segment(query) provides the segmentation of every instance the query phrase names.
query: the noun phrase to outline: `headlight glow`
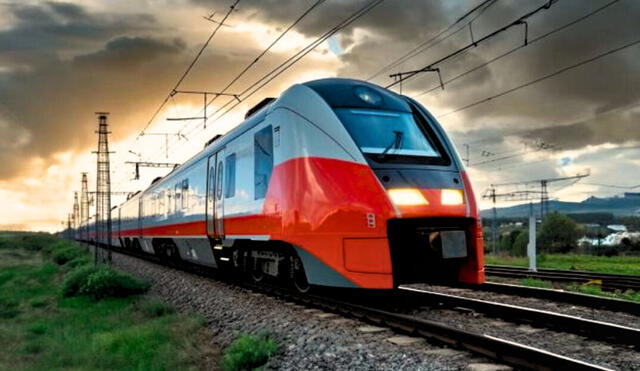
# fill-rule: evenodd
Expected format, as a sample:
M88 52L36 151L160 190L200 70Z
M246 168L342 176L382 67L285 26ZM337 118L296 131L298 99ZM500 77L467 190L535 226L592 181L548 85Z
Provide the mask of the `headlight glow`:
M397 189L389 189L388 192L390 198L394 204L398 206L421 205L427 205L429 204L426 198L422 194L419 190L410 188L399 188Z
M458 189L443 189L441 192L441 205L462 205L464 202L464 195L462 190Z

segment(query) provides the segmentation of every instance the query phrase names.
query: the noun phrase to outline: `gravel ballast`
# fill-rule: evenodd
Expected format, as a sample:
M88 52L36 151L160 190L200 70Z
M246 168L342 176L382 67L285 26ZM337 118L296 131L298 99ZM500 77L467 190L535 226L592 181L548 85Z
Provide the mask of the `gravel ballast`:
M269 362L267 369L290 370L400 370L404 369L419 370L502 370L511 369L470 353L432 345L421 339L403 339L397 334L387 329L368 331L362 327L370 326L366 323L301 306L225 283L159 265L136 258L114 253L113 263L115 267L152 282L151 294L160 296L182 311L197 313L205 317L217 347L225 348L241 334L255 334L265 332L272 334L280 343L280 353Z

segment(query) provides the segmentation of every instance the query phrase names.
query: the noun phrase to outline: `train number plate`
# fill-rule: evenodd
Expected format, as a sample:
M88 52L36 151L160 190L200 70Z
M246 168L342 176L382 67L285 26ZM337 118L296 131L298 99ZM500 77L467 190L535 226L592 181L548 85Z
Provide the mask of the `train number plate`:
M446 259L451 258L461 258L467 256L467 249L466 236L464 231L442 231L440 233L442 248L442 257Z

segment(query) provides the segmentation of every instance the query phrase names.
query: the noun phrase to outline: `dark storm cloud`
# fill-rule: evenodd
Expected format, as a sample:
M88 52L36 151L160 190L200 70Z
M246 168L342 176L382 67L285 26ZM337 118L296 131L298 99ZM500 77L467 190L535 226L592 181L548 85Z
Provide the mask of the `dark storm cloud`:
M36 5L12 3L3 6L12 16L14 23L10 29L0 32L0 53L40 50L60 52L78 47L86 47L88 42L102 41L124 32L148 28L154 24L154 18L148 15L130 15L90 14L81 6L70 3L46 2Z

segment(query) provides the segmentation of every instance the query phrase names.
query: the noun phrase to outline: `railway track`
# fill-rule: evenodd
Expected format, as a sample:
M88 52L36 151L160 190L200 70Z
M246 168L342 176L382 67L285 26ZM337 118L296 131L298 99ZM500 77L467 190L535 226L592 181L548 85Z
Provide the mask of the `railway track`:
M381 326L385 326L398 332L425 338L429 341L468 351L515 367L519 369L540 370L562 369L585 370L608 370L608 368L498 337L455 328L446 324L396 312L371 305L338 298L342 295L302 295L291 289L270 285L259 285L242 280L231 279L232 283L248 289L285 300L313 307ZM636 329L625 329L619 325L615 331L603 324L599 324L604 338L608 339L623 334L624 339L631 337L640 338ZM180 264L172 264L171 268L177 268L198 275L216 279L221 279L220 274L213 274L209 269ZM427 300L426 294L403 290L401 295L414 301L420 294L420 301ZM114 249L119 252L159 264L166 265L159 259ZM448 298L448 303L453 305L455 300L459 305L461 299ZM512 315L523 320L525 315ZM634 340L625 340L624 343L634 343ZM488 304L484 304L484 310L488 312ZM469 302L465 301L465 305L469 306ZM440 295L439 301L444 301Z
M531 287L518 285L488 282L479 286L469 285L459 285L459 287L480 291L484 291L501 294L540 299L571 304L597 309L601 309L611 311L628 313L633 315L640 316L640 302L636 302L605 297L578 293L568 291L552 289Z
M629 290L640 291L640 276L595 273L583 271L558 270L550 269L540 269L536 272L529 271L527 268L521 267L507 266L485 265L485 273L491 276L511 278L533 278L551 281L585 283L589 282L600 281L601 289L610 290Z
M401 287L400 292L405 296L405 300L412 303L430 305L437 303L446 307L466 308L489 316L519 323L525 323L552 329L557 331L568 332L584 336L591 339L612 343L628 345L638 348L640 347L640 329L599 321L587 319L575 316L515 305L507 304L455 295L442 293L407 287Z

